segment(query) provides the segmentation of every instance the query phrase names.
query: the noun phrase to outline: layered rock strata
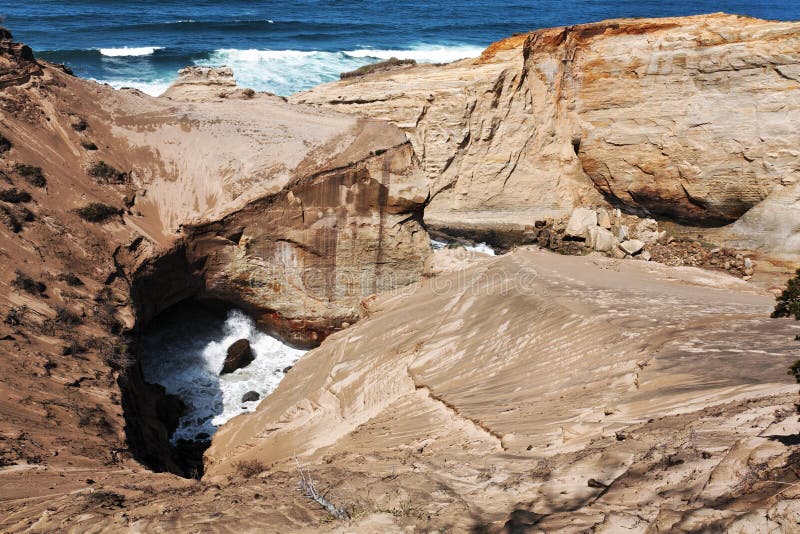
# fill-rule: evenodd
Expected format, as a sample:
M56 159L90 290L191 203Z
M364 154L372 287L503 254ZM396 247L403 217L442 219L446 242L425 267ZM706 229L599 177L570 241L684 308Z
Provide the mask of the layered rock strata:
M482 230L483 234L518 232L538 218L565 217L578 205L592 205L600 194L616 207L701 226L717 226L734 221L766 199L774 206L796 205L796 195L783 189L795 187L798 177L797 159L800 81L800 33L797 23L763 21L745 17L719 14L671 19L628 19L536 31L493 44L481 57L440 67L420 66L326 84L292 97L293 102L304 102L388 120L404 129L420 157L433 191L425 216L431 227L458 232ZM793 210L782 209L778 221L766 207L735 228L741 237L767 250L791 252L786 242L798 222ZM758 230L763 220L782 237L771 237Z

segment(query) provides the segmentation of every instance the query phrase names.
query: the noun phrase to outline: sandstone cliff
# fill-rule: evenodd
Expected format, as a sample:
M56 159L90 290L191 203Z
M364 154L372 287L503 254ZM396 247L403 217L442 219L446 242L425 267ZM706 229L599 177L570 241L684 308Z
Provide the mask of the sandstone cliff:
M291 101L311 103L392 121L405 130L420 157L433 192L424 217L432 226L456 232L474 228L485 233L519 230L539 219L567 215L575 205L596 203L600 195L615 206L700 226L717 226L734 221L767 198L769 203L798 181L798 133L800 81L800 25L718 14L677 19L619 20L562 28L541 30L494 44L479 58L441 67L421 66L327 84L292 97ZM768 250L798 253L777 237L762 242L752 224L734 228ZM787 229L799 226L795 213L785 213ZM773 224L773 229L785 238L789 233Z

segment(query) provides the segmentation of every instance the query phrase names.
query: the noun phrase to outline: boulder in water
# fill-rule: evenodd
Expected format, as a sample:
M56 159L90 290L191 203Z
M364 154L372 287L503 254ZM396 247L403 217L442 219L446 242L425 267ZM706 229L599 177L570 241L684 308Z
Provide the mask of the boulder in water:
M243 395L241 401L244 402L249 402L256 401L260 399L260 395L258 392L254 391L249 391Z
M220 375L231 373L250 364L255 359L248 339L240 339L235 342L228 348L226 358Z

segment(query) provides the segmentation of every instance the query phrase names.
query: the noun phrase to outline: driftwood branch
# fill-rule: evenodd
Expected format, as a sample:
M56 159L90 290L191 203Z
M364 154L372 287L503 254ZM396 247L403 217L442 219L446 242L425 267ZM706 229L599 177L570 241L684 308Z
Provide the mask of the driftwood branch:
M313 480L310 474L303 470L295 455L295 460L300 476L299 488L304 495L321 506L332 516L337 519L342 520L350 519L350 515L344 508L337 506L326 498L331 488L330 487L320 494L316 488Z

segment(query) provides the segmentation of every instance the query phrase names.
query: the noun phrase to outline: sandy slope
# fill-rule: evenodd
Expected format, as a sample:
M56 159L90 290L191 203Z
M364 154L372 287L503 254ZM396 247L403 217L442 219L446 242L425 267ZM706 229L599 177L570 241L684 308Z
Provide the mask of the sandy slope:
M748 464L747 456L762 448L767 458L788 454L787 447L763 437L738 443L747 436L758 436L772 423L777 401L761 401L753 414L748 400L780 395L786 403L795 389L784 372L793 357L787 347L798 327L791 322L768 319L772 298L731 277L690 269L589 257L571 258L534 250L521 250L499 258L479 260L472 268L427 280L402 293L384 295L367 304L370 317L332 338L297 364L272 397L254 415L238 418L220 430L206 456L211 481L236 472L235 462L256 459L278 469L292 469L292 457L370 476L420 476L443 485L441 503L418 494L410 499L432 526L467 527L472 521L492 523L522 504L555 526L562 511L592 506L601 489L586 486L590 477L606 485L617 478L636 488L611 492L601 506L626 514L636 513L644 526L657 521L670 509L679 517L702 503L684 504L681 499L695 500L718 462L745 462L702 497L709 499L731 494ZM638 478L637 471L672 454L692 454L703 460L704 449L710 448L717 462L705 461L676 469L670 498L656 497L660 483ZM692 421L680 443L657 436L666 430L653 419ZM582 510L580 523L587 527L602 519L601 512ZM482 511L472 518L453 516L455 506ZM728 410L746 415L712 418L707 413ZM653 461L653 447L671 451ZM543 464L549 476L530 475ZM403 493L423 489L403 482ZM618 442L614 434L642 436ZM742 431L742 417L755 426Z

